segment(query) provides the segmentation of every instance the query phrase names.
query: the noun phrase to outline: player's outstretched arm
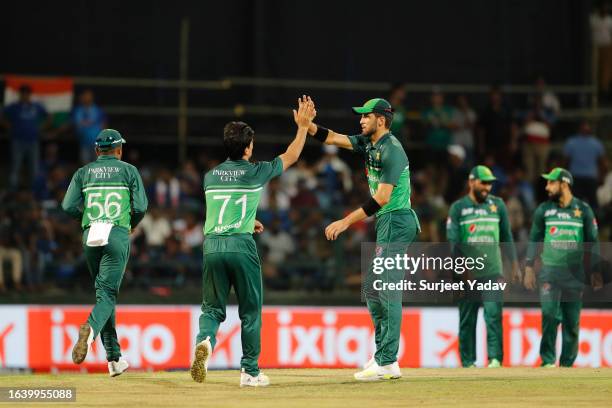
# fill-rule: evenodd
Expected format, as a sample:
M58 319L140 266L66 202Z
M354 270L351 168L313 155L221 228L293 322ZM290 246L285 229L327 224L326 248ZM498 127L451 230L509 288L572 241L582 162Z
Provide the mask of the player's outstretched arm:
M322 126L312 123L308 130L308 134L312 136L323 143L329 145L334 145L344 149L353 150L353 147L348 136L346 135L335 132L333 130L327 129Z
M342 219L334 222L327 226L325 230L325 235L328 240L334 240L351 225L364 219L374 214L385 205L389 202L394 187L392 184L380 183L377 190L376 194L361 207L355 210Z
M312 121L316 115L314 103L310 98L304 95L302 98L298 98L298 110L293 110L294 118L298 128L294 141L290 144L285 152L279 156L283 164L283 170L285 170L295 163L296 163L303 149L305 142L309 126L312 124Z
M308 128L308 134L321 142L325 144L338 146L338 147L350 150L353 150L353 147L348 136L343 134L338 133L324 127L311 122ZM297 119L296 122L297 125Z

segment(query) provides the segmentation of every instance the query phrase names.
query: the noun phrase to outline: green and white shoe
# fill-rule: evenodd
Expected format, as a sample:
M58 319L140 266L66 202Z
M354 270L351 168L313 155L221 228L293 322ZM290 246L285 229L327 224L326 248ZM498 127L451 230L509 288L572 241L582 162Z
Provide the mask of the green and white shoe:
M84 361L91 346L94 340L94 332L88 323L85 323L80 326L77 340L73 348L72 353L72 359L75 364L79 364Z
M194 353L194 358L191 366L190 373L193 380L200 383L204 382L206 378L207 374L208 361L209 361L212 352L212 348L209 337L208 337L196 345Z
M488 368L498 368L502 367L502 366L501 362L497 359L494 358L489 361Z
M544 364L540 367L545 368L556 368L556 365L551 363L547 363L549 364Z

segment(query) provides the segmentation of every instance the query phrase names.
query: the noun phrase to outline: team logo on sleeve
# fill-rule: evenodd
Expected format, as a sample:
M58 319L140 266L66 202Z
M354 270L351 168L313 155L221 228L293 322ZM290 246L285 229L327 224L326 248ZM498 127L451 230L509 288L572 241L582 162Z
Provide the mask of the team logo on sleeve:
M592 223L593 223L593 227L596 229L598 229L598 223L596 219L594 217Z

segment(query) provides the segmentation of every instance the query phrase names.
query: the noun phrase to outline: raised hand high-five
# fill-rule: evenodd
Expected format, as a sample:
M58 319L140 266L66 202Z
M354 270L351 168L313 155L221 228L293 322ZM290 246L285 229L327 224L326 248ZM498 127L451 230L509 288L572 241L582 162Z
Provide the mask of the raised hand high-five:
M314 103L309 96L303 95L302 98L298 98L298 110L293 109L294 120L299 128L304 128L308 129L312 122L316 116L316 111Z

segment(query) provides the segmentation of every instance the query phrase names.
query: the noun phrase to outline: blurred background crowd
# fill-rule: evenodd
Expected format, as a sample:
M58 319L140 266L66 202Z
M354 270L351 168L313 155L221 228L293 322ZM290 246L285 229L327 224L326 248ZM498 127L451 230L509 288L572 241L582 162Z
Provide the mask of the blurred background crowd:
M441 242L445 240L445 221L449 205L466 193L468 171L476 164L487 164L498 178L493 193L502 197L507 204L515 241L526 242L532 214L537 204L546 198L540 174L554 166L566 166L575 176L574 193L594 207L602 226L602 240L609 241L612 206L612 176L604 146L596 130L588 120L580 120L563 129L557 129L557 117L562 108L559 98L547 89L544 80L540 78L522 105L512 106L497 86L492 86L485 105L473 107L466 95L445 95L442 89L433 88L428 105L417 111L408 111L405 105L407 96L403 84L395 85L388 97L396 111L391 131L405 144L411 164L412 205L419 217L422 227L419 242ZM69 288L86 286L89 279L82 256L79 224L62 213L59 207L73 172L81 165L95 159L93 141L101 129L114 124L97 104L90 88L81 92L69 122L59 127L50 126L44 107L30 100L31 89L24 85L20 90L20 100L4 107L1 125L12 140L12 152L4 187L0 196L0 257L2 266L0 290L39 291L55 287ZM257 216L267 228L257 239L263 264L264 282L270 288L279 290L296 289L330 291L338 287L360 289L360 243L373 240L373 218L353 225L336 244L325 241L323 230L327 224L360 205L369 194L362 161L350 153L311 140L303 158L279 178L272 180L263 193ZM127 143L123 159L137 166L143 178L151 209L132 235L131 259L125 280L127 286L156 290L162 297L165 291L198 282L201 274L204 212L202 181L204 173L225 159L221 148L200 148L179 167L166 163L157 156L144 157L139 146ZM274 154L256 146L257 160L272 159ZM18 113L30 109L31 117Z
M62 119L34 99L32 86L25 81L13 89L13 99L4 98L0 112L0 223L0 296L61 291L71 294L92 288L82 255L80 227L58 209L74 170L95 158L93 141L103 127L117 128L125 137L124 160L137 166L143 178L150 204L149 213L132 235L131 257L122 288L144 290L160 296L191 287L199 297L204 219L203 174L225 158L221 142L223 125L230 120L244 120L256 130L255 160L272 160L292 139L291 105L302 92L312 95L317 105L319 123L345 134L358 133L358 119L349 109L373 97L386 97L396 110L391 129L405 147L411 166L412 205L421 221L420 242L444 242L448 206L466 193L468 172L475 164L489 165L498 179L492 192L506 200L515 241L526 243L534 208L546 198L540 174L554 166L568 167L575 179L574 193L595 208L602 241L610 241L612 214L612 168L609 163L612 130L612 21L606 1L541 0L528 2L486 1L396 2L384 14L386 42L378 35L363 35L363 27L347 17L345 4L314 1L302 4L274 0L208 3L189 1L178 4L152 0L145 12L138 3L111 1L102 3L92 2L73 10L78 19L51 3L40 3L33 15L29 3L11 2L4 7L7 16L29 15L28 22L0 25L0 38L7 40L2 71L38 75L64 75L71 78L69 113ZM273 291L302 290L319 293L349 289L360 291L360 244L373 240L373 218L354 225L334 244L324 240L324 226L362 204L369 194L361 158L309 140L299 163L266 186L257 214L267 230L256 237L262 260L265 285ZM326 30L294 30L313 23L337 27L332 38ZM306 59L300 43L316 45L317 55ZM351 4L360 11L372 6L367 1ZM8 90L8 73L0 76Z

